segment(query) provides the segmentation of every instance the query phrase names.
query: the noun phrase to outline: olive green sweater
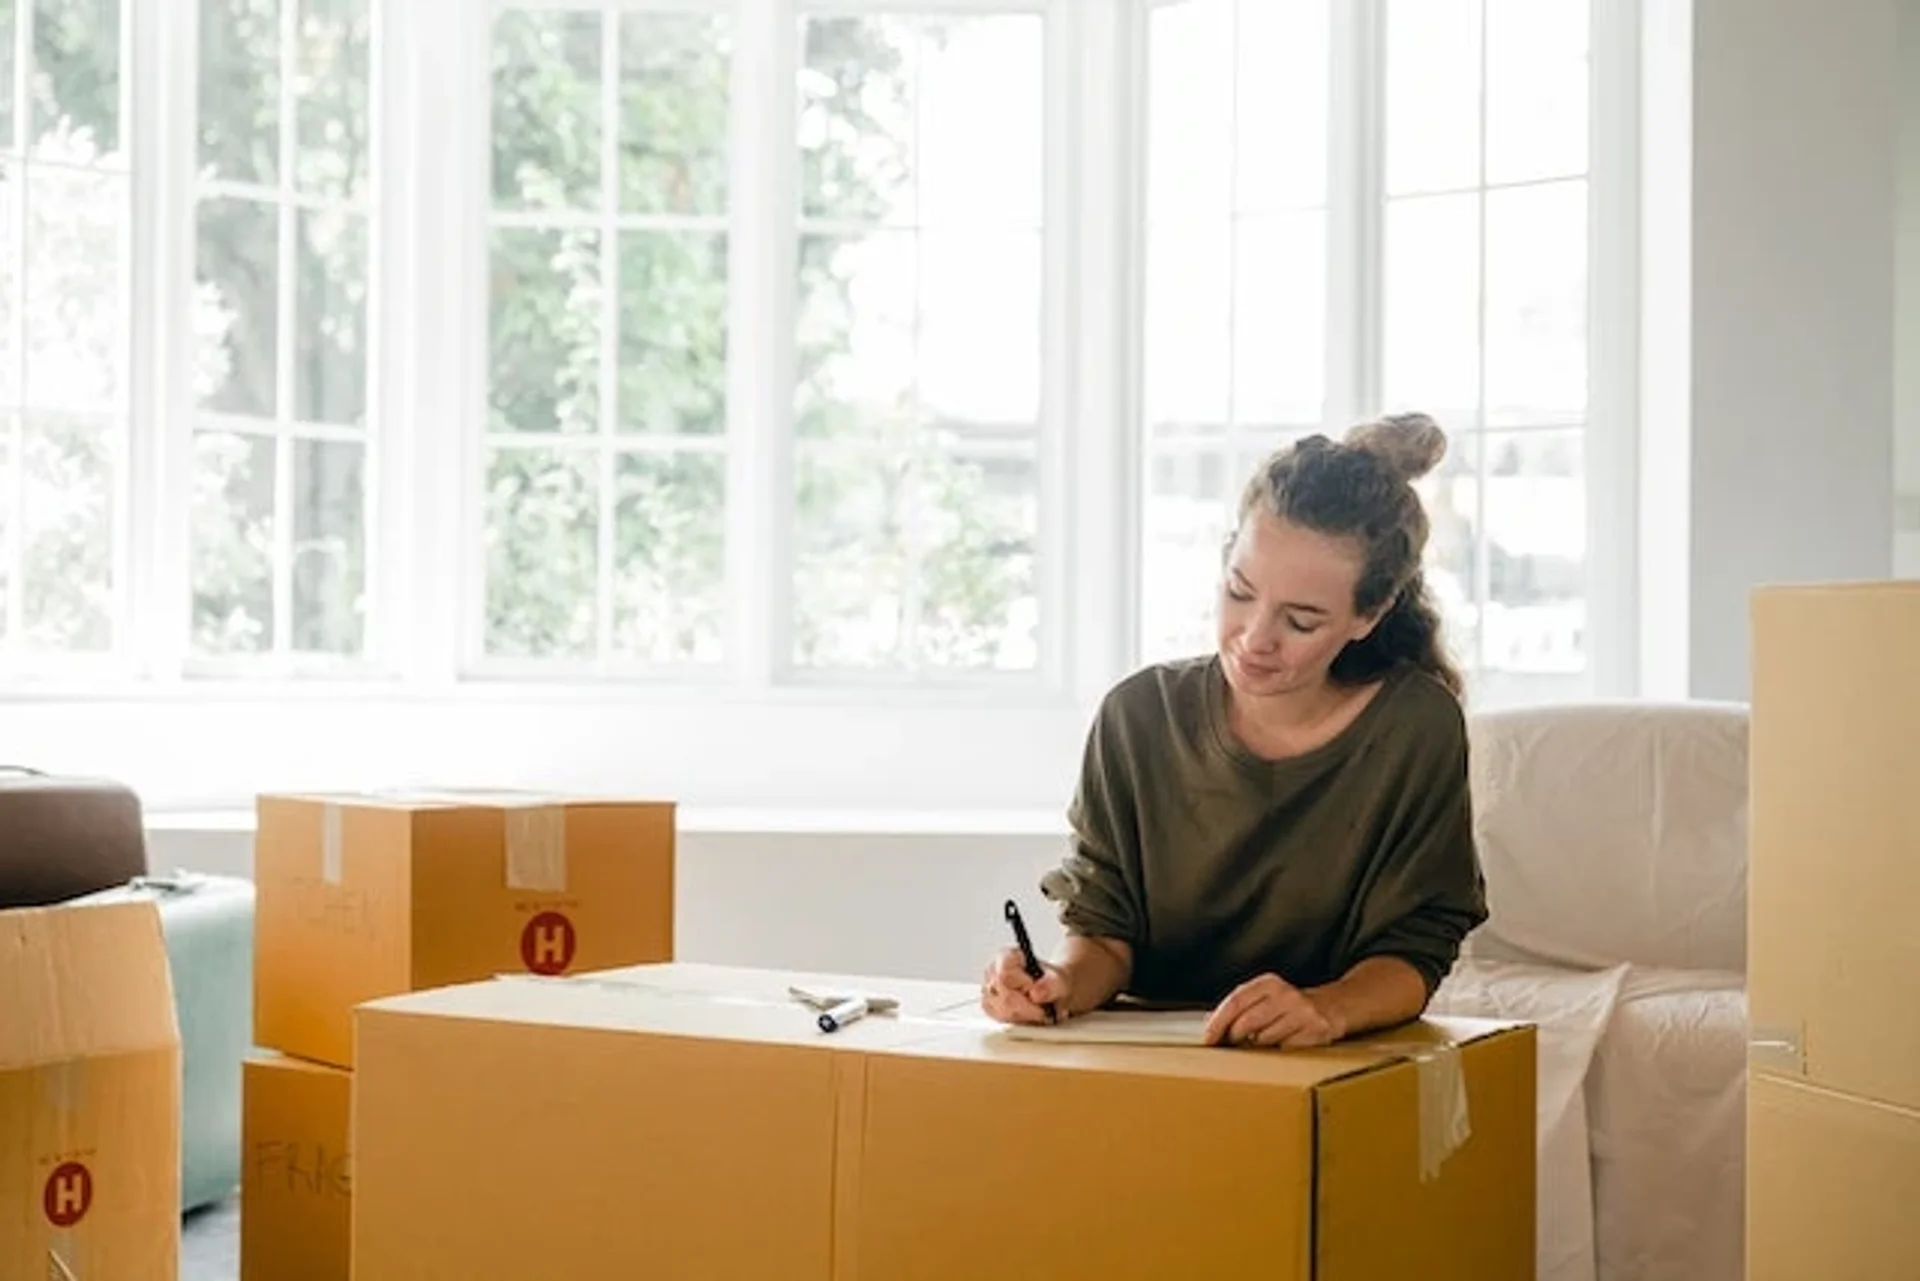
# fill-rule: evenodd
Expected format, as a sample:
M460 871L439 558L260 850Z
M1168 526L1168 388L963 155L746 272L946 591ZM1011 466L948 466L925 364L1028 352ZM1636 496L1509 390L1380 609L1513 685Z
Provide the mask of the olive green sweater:
M1088 737L1082 773L1070 814L1074 835L1071 852L1041 883L1069 933L1117 938L1131 944L1135 966L1125 994L1144 1000L1211 1005L1244 980L1269 971L1300 988L1332 982L1365 957L1393 955L1415 966L1431 992L1455 962L1462 939L1486 917L1484 887L1473 837L1464 718L1459 702L1436 678L1411 667L1398 669L1349 726L1324 746L1281 762L1263 760L1244 747L1227 727L1227 688L1216 656L1151 666L1120 683L1105 698Z

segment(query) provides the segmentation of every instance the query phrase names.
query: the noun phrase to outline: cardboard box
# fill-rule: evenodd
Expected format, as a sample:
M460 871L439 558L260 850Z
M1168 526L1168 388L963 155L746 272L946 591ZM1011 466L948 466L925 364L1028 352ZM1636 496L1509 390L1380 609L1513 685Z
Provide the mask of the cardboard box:
M671 803L556 800L517 793L439 793L388 796L263 796L257 802L254 1034L261 1047L339 1067L353 1066L350 1009L364 1000L519 971L555 973L664 961L673 956L675 809Z
M583 1275L754 1281L965 1281L1056 1278L1359 1281L1416 1276L1436 1281L1522 1281L1535 1266L1535 1041L1530 1027L1478 1022L1427 1022L1328 1051L1292 1052L1016 1042L978 1017L973 987L669 965L567 979L506 978L373 1002L356 1012L361 1059L355 1078L355 1265L364 1275L442 1281ZM871 1016L829 1036L786 993L789 984L898 997L900 1017Z
M171 980L158 910L150 903L130 902L0 911L0 1277L137 1277L145 1281L173 1281L179 1269L181 1052Z
M1749 1084L1747 1275L1749 1281L1884 1281L1920 1275L1920 1218L1913 1213L1914 1193L1920 1186L1920 1111L1863 1100L1799 1082L1758 1075Z
M240 1281L347 1281L350 1274L351 1154L349 1137L352 1076L346 1070L286 1057L257 1057L243 1063L243 1174L240 1228Z
M1753 681L1750 735L1749 997L1756 1071L1920 1110L1920 1019L1910 995L1912 975L1920 971L1920 934L1909 919L1920 894L1920 670L1910 658L1920 652L1920 581L1769 588L1753 595Z

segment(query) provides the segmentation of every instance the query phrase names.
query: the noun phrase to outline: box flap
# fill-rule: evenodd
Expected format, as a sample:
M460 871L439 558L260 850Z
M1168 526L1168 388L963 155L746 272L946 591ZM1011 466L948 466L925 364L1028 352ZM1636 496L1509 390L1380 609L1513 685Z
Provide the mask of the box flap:
M979 1011L973 985L828 973L767 970L674 962L550 978L505 974L492 981L406 994L361 1005L362 1013L461 1018L610 1030L824 1045L828 1047L1163 1077L1181 1077L1309 1090L1322 1084L1471 1042L1515 1026L1511 1021L1434 1017L1331 1047L1294 1052L1019 1040ZM829 1037L820 1033L808 1008L789 994L794 987L811 992L884 997L899 1003L897 1014L870 1016Z
M160 915L153 902L131 901L115 903L71 904L0 912L0 1008L8 1014L0 1023L0 1071L84 1058L168 1048L178 1044L177 1017Z
M1213 1047L1080 1042L1067 1039L1030 1038L1003 1030L981 1018L965 1022L954 1018L956 1035L927 1039L902 1047L904 1052L1057 1066L1070 1069L1241 1082L1307 1091L1337 1080L1459 1047L1517 1026L1510 1021L1430 1017L1405 1026L1359 1037L1335 1046L1304 1050L1228 1049Z
M953 996L953 987L873 980L858 992L871 996L915 997L914 1012L866 1017L829 1036L818 1029L815 1010L787 993L787 984L812 980L825 989L839 986L828 976L740 971L740 982L729 984L696 969L664 964L568 976L504 974L492 980L419 991L365 1003L356 1008L356 1019L438 1018L820 1047L832 1051L869 1051L879 1046L923 1037L948 1025L918 1011Z

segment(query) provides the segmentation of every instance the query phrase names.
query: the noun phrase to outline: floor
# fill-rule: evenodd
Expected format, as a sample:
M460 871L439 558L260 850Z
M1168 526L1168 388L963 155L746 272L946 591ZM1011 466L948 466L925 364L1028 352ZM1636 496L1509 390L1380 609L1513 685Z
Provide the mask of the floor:
M239 1202L235 1199L190 1214L183 1220L180 1281L237 1281L239 1274Z

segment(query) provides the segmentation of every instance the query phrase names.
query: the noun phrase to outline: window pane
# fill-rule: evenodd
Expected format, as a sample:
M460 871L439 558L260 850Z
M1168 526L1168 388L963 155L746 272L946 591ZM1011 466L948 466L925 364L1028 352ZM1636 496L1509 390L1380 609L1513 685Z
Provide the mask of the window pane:
M17 405L23 395L21 357L16 321L22 314L24 285L21 268L25 258L19 185L25 181L26 168L16 161L0 159L0 409ZM25 335L31 351L31 335Z
M905 532L914 508L906 460L883 452L803 441L796 452L797 492L796 498L794 660L799 666L878 667L903 663L906 657L912 554Z
M1573 421L1585 418L1588 397L1587 182L1577 180L1487 193L1486 414L1491 425L1525 425Z
M365 446L356 442L298 440L293 445L293 519L291 627L294 650L346 656L360 655L364 647L367 604Z
M602 206L602 82L607 26L598 12L541 12L503 13L494 27L492 150L493 192L499 206L596 209Z
M802 236L799 247L799 313L796 339L799 382L797 432L804 437L878 433L910 416L915 376L915 338L918 252L912 232L877 232L857 237Z
M920 41L916 27L907 21L874 17L811 18L801 23L801 65L798 88L799 132L803 217L857 223L913 219L914 119L913 87L919 68Z
M1425 578L1429 594L1442 614L1445 644L1463 673L1478 667L1478 591L1480 544L1480 441L1476 434L1456 432L1450 435L1447 452L1439 465L1416 485L1429 518L1430 532L1425 562Z
M279 5L293 0L201 0L199 20L198 115L200 168L215 179L271 186L278 183L279 168L282 19Z
M614 656L656 662L713 663L722 657L725 604L724 528L725 524L725 457L706 453L672 455L622 454L615 463L615 522L616 558L612 595Z
M365 218L356 214L303 210L298 213L299 227L297 250L298 291L295 303L295 415L306 422L358 425L365 423L368 373L367 324L368 269Z
M271 204L235 199L214 199L199 204L196 286L194 320L199 345L194 384L199 403L217 412L271 418L276 414L278 315L278 210Z
M1224 224L1218 228L1179 225L1150 228L1146 257L1144 398L1146 422L1153 430L1177 425L1218 426L1228 423L1231 376L1233 301L1231 239Z
M0 7L0 149L19 150L15 133L14 97L16 81L15 50L18 0L7 0ZM0 626L0 634L4 634L4 628Z
M1477 185L1481 179L1481 0L1387 0L1385 186L1389 195L1459 189Z
M919 335L919 395L928 424L960 426L967 423L1038 424L1041 410L1042 249L1039 233L928 232L920 238L922 293Z
M1385 230L1383 394L1390 410L1418 409L1434 415L1447 428L1457 430L1475 423L1479 405L1479 354L1478 341L1480 294L1478 246L1479 196L1467 195L1409 198L1388 201Z
M28 168L27 215L27 398L37 407L93 410L117 407L124 392L128 358L125 239L130 214L128 181L124 176L49 165L34 165Z
M1325 374L1326 290L1326 235L1324 214L1314 212L1242 219L1234 225L1234 419L1239 423L1319 423L1323 410Z
M1489 669L1531 678L1545 691L1577 692L1588 665L1587 616L1587 490L1581 429L1491 434L1485 440L1487 483L1486 520L1488 591L1484 662Z
M930 446L890 449L803 443L798 458L794 660L798 665L855 668L919 666L953 669L1027 669L1036 662L1037 586L1035 575L1038 488L1032 454L1015 454L988 459L962 459Z
M1209 652L1213 645L1224 541L1232 529L1231 493L1239 477L1228 477L1230 453L1224 447L1196 448L1190 447L1153 452L1148 461L1143 531L1142 659L1152 661Z
M636 213L724 214L727 204L731 52L729 23L720 18L688 14L628 13L620 15L620 180L622 209Z
M713 434L724 432L726 424L728 325L728 246L725 234L654 232L625 233L620 237L619 422L623 431Z
M1589 0L1487 0L1487 180L1492 183L1520 182L1584 173L1588 162L1589 98Z
M192 513L192 643L195 651L208 656L269 653L274 645L274 526L276 449L272 437L201 431L195 435L194 499Z
M793 661L803 666L1025 670L1037 663L1037 435L1042 402L1043 23L1032 14L987 17L818 19L804 22L800 136L807 216L834 224L801 227L799 294ZM887 224L863 231L846 223Z
M916 665L952 670L1031 671L1038 663L1039 596L1036 572L1040 483L1034 454L1023 452L970 458L939 454L921 460L915 522L921 526L924 549L918 568L920 603L912 638Z
M1147 148L1147 216L1150 223L1220 219L1232 209L1234 155L1234 0L1190 0L1182 4L1154 6L1150 11L1148 43Z
M24 508L21 514L24 558L22 640L27 647L45 652L100 652L112 647L116 607L113 558L115 530L115 463L120 428L108 419L27 421L23 431Z
M1235 204L1240 211L1274 211L1320 205L1325 199L1328 159L1329 72L1331 62L1329 0L1239 0L1236 37Z
M487 568L485 651L489 656L543 659L592 659L597 643L598 484L596 452L589 450L504 449L492 451L487 464L486 540Z
M600 426L602 295L600 236L596 232L506 229L493 233L490 333L491 417L493 430L507 432L596 432Z
M1038 15L1009 15L968 19L950 19L926 28L918 84L917 142L918 216L922 225L944 228L970 227L984 223L1038 227L1043 219L1043 25Z
M30 103L35 155L86 163L120 152L121 40L121 0L34 0L33 45L34 73Z
M368 176L371 55L371 19L368 0L299 0L300 24L296 80L298 132L297 182L301 190L355 201L365 196Z

